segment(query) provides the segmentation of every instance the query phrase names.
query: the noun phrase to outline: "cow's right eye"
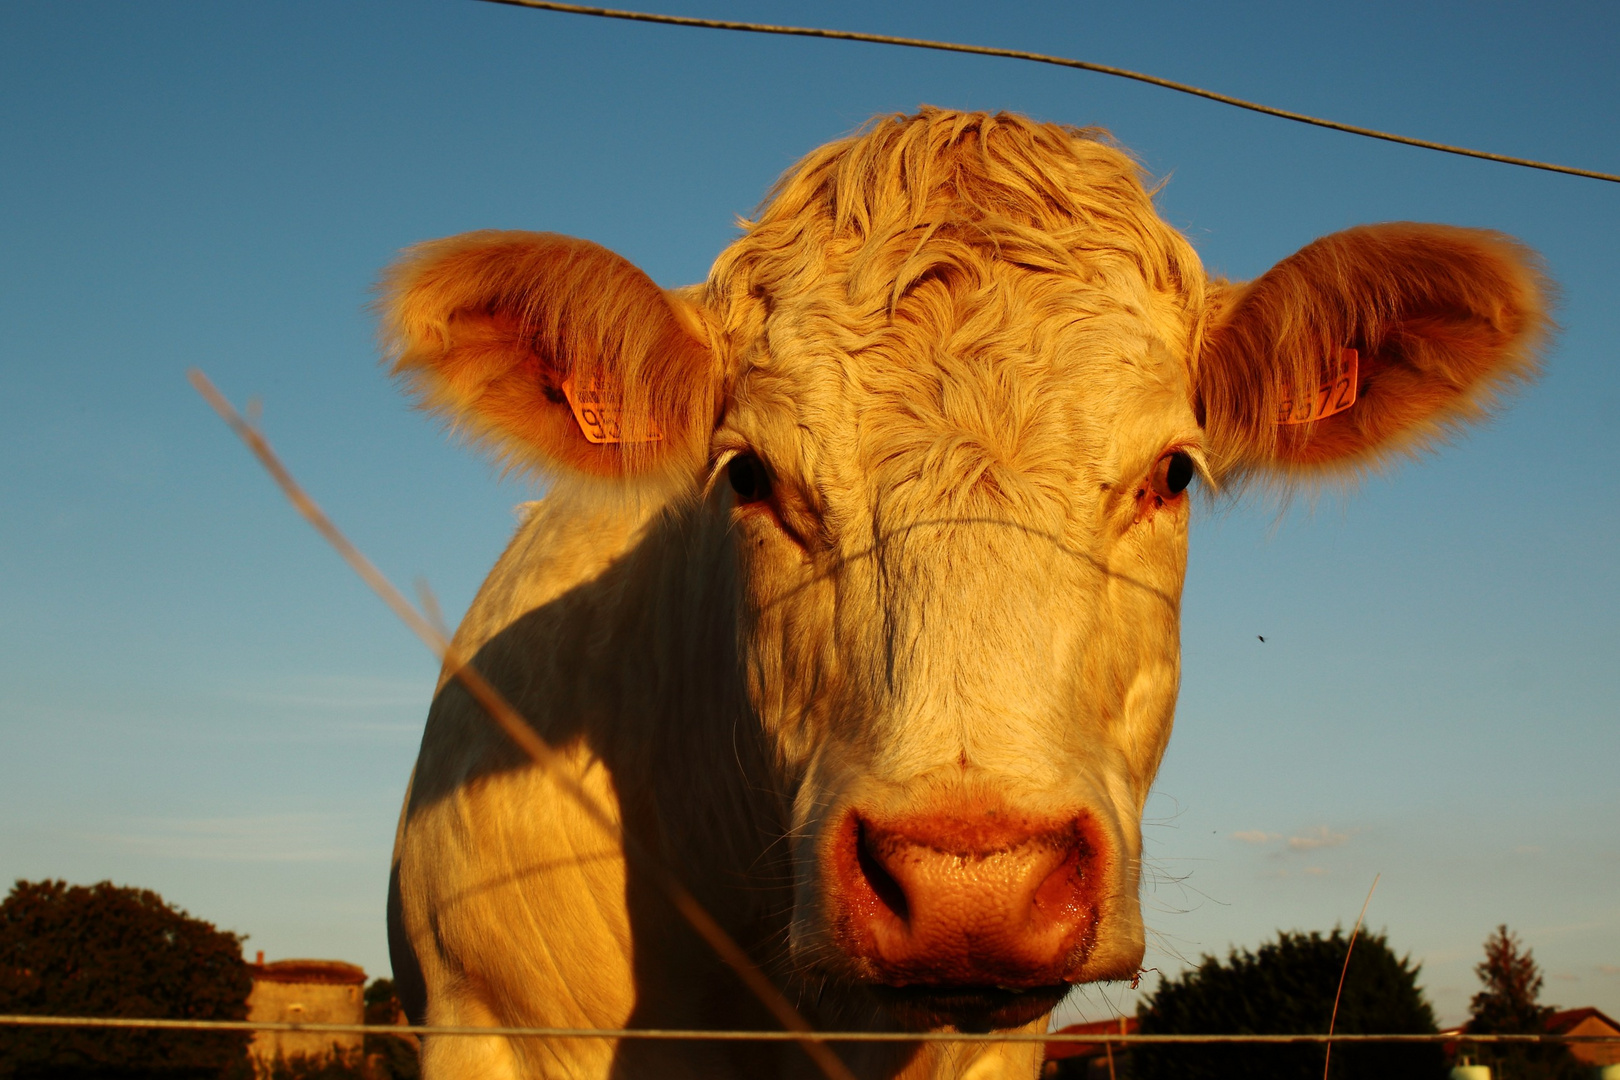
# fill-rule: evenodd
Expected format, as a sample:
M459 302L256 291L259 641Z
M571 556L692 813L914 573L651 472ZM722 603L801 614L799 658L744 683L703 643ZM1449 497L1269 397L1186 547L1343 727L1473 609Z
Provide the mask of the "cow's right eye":
M732 458L727 466L728 479L739 504L757 502L769 498L771 489L769 476L763 464L758 457L750 453L742 453Z

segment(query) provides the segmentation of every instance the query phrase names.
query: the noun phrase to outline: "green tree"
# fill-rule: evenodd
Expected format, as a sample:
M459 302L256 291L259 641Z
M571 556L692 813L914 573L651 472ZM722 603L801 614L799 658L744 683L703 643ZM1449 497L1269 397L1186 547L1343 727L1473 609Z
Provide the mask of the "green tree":
M1289 1034L1326 1033L1349 942L1337 927L1330 935L1283 932L1254 952L1233 950L1225 964L1207 955L1197 969L1163 982L1139 1011L1143 1034ZM1355 941L1334 1028L1341 1033L1415 1034L1436 1032L1434 1014L1417 984L1420 967L1393 953L1384 935L1362 933ZM1139 1080L1219 1080L1249 1076L1280 1080L1322 1080L1324 1055L1323 1046L1140 1046L1133 1051L1133 1075ZM1331 1077L1388 1080L1442 1080L1448 1071L1439 1045L1366 1044L1334 1047Z
M1523 948L1520 941L1503 923L1485 940L1485 959L1474 968L1484 988L1471 999L1468 1032L1483 1034L1540 1034L1546 1032L1548 1019L1557 1009L1538 1003L1544 980L1529 948ZM1479 1045L1467 1047L1467 1051L1477 1062L1491 1066L1498 1080L1561 1080L1581 1075L1581 1066L1563 1045Z
M241 954L242 938L187 915L154 892L102 883L88 887L49 881L18 881L0 906L0 1012L16 1014L211 1020L244 1019L251 980ZM11 1028L0 1030L0 1078L199 1080L249 1075L246 1033L165 1032L130 1030Z

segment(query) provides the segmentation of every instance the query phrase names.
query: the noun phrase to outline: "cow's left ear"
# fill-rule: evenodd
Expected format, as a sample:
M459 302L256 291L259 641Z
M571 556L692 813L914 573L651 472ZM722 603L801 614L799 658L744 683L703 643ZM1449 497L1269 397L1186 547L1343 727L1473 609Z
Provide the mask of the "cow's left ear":
M687 481L700 475L718 408L719 368L703 312L689 293L665 291L626 259L594 243L557 234L483 231L425 243L410 250L382 279L378 306L385 354L425 405L442 412L506 461L548 473L627 481L656 475Z
M1535 253L1499 233L1427 224L1395 223L1355 228L1316 240L1251 283L1212 285L1213 315L1196 363L1197 406L1217 475L1260 471L1296 475L1372 466L1398 452L1415 452L1488 415L1503 393L1535 377L1548 329L1549 288Z

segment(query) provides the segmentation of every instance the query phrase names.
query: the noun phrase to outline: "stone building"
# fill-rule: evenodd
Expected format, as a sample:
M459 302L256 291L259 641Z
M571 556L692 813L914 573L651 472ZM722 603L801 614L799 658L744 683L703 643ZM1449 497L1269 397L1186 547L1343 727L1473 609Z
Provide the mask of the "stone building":
M367 976L359 966L337 961L294 959L265 963L262 951L248 967L254 983L248 999L248 1020L261 1021L358 1024L364 1023L363 991ZM278 1056L287 1060L301 1056L309 1060L337 1055L358 1063L363 1050L363 1035L273 1031L256 1031L249 1050L259 1074L266 1077Z

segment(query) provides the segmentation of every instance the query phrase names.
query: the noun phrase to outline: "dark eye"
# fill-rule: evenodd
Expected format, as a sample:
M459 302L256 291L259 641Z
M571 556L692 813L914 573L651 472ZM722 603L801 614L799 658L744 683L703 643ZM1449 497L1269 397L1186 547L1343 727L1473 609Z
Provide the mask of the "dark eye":
M1176 451L1162 457L1154 468L1153 485L1155 493L1166 499L1173 498L1185 490L1191 482L1195 474L1194 462L1186 452Z
M770 496L770 480L763 464L758 457L750 453L744 453L732 458L727 466L728 479L739 504L762 501Z

